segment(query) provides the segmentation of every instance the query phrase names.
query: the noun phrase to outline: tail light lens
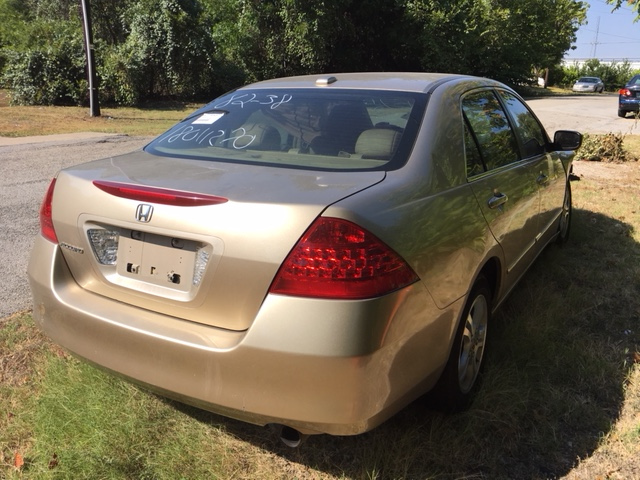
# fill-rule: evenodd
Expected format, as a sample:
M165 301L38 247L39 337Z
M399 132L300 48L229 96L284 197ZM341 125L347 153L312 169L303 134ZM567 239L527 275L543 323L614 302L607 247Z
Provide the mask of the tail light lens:
M52 220L52 199L56 181L55 177L51 182L46 193L40 209L40 223L41 233L43 237L55 243L59 243L57 237Z
M619 94L623 96L631 96L631 92L630 90L626 88L623 88L619 90Z
M335 218L323 217L316 220L310 227L290 253L279 270L270 288L270 293L317 298L348 299L361 299L378 297L404 287L418 280L417 276L405 261L385 244L371 233L351 222Z

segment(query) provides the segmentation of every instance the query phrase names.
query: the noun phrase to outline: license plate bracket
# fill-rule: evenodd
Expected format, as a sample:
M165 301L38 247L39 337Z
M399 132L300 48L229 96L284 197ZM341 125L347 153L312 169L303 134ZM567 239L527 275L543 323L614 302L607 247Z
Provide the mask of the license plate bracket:
M196 258L196 253L201 246L198 242L177 238L136 231L130 231L120 236L118 248L118 259L116 268L118 275L151 284L186 292L191 289Z

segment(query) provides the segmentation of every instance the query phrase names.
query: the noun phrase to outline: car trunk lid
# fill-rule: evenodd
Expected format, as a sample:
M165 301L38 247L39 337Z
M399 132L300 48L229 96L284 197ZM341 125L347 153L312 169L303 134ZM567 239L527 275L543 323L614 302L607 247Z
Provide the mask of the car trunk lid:
M53 199L53 222L64 257L76 282L83 288L115 300L175 317L233 330L244 330L251 324L282 261L311 223L328 205L381 181L385 175L382 171L356 172L328 172L159 157L142 152L93 162L59 172Z

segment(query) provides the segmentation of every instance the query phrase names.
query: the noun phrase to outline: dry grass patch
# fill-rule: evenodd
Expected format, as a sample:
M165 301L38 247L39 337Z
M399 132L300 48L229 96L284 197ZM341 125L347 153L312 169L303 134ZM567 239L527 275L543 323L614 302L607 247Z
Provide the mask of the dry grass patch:
M200 106L178 102L153 105L153 108L102 108L100 117L90 117L88 108L79 107L31 106L10 106L6 92L0 91L0 136L13 137L83 132L88 131L93 132L126 134L132 136L143 136L160 134Z
M44 358L53 349L57 350L39 330L34 327L30 314L22 312L0 320L0 478L3 478L3 473L11 470L33 446L32 428L33 419L30 415L30 406L33 398L37 391L37 384Z
M627 480L640 478L640 368L636 367L630 374L628 380L625 384L625 403L619 418L615 424L614 428L601 439L601 444L591 457L587 458L575 469L566 476L566 480Z

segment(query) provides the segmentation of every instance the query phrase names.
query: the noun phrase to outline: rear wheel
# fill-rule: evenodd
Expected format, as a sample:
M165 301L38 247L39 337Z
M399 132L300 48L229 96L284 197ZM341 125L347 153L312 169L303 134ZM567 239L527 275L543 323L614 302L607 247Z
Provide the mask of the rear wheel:
M467 300L460 323L457 329L451 353L444 371L433 392L432 397L436 407L450 411L460 410L469 405L476 387L483 364L488 329L491 313L491 291L484 276L480 276L476 281Z
M623 109L618 109L618 116L623 118L626 117L626 111L622 110Z
M572 206L571 185L569 181L567 181L564 199L561 213L560 217L560 221L558 231L557 243L561 245L565 244L567 241L569 236L571 223L572 211Z

